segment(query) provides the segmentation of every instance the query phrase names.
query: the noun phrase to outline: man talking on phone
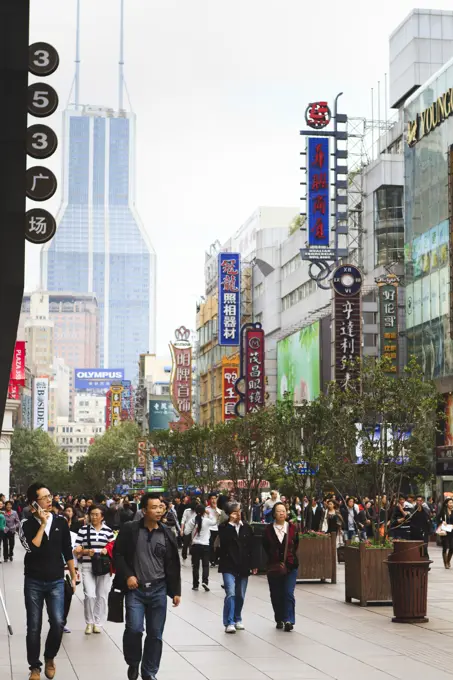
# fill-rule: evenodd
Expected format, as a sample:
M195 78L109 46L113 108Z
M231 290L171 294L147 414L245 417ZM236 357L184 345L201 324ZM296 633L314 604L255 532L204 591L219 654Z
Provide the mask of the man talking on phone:
M56 670L55 659L60 647L64 628L64 563L68 566L74 592L76 584L76 575L69 528L65 517L52 514L52 495L44 484L37 482L28 488L27 495L31 517L22 521L19 535L26 552L24 563L25 569L24 591L27 621L27 633L26 637L27 655L30 671L29 680L40 680L42 664L40 660L41 634L43 606L46 603L50 626L44 649L45 675L49 680L54 678Z

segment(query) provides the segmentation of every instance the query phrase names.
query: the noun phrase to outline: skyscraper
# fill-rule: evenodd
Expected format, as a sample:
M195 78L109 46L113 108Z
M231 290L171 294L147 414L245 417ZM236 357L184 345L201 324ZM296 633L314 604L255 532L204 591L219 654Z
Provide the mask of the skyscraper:
M62 202L57 220L58 228L55 238L43 247L41 259L42 285L45 290L95 293L99 306L100 328L100 363L102 367L124 368L127 378L134 380L137 376L139 355L145 352L155 352L156 278L156 255L135 208L135 115L121 110L90 106L76 105L64 112L64 130Z

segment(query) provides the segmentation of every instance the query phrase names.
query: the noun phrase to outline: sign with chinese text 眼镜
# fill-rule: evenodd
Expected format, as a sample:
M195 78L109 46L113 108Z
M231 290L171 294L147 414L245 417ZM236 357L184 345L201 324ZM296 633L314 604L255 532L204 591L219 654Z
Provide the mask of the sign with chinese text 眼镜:
M238 366L222 366L222 421L227 421L236 418L235 407L238 400L238 396L234 386L239 376Z
M245 364L245 413L247 414L256 412L264 406L265 398L264 348L264 330L257 328L247 328L245 335L245 354L244 358Z
M219 306L218 311L219 341L219 345L228 346L238 346L239 344L241 314L240 295L241 280L240 267L240 253L220 253L218 260L219 288L218 295Z
M328 247L330 240L330 201L329 178L330 159L329 152L329 138L309 137L307 141L307 155L308 175L307 198L308 220L308 247L321 246Z
M361 294L362 276L360 271L355 266L349 265L342 265L333 272L332 284L334 292L335 341L334 345L335 357L335 380L342 388L346 388L350 381L357 378L359 374L359 366L353 362L361 358Z
M390 275L377 280L379 291L380 339L380 349L381 357L385 357L391 360L391 365L389 373L398 374L398 279L395 275Z

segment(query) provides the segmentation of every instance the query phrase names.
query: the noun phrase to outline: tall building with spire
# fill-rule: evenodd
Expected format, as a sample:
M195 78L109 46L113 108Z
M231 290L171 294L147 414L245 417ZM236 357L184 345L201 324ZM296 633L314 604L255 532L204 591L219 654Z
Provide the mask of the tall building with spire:
M123 4L121 0L121 16L119 82L119 110L98 106L79 105L80 54L79 49L79 8L78 4L75 103L64 111L62 200L57 220L58 228L55 237L43 247L41 255L42 286L44 290L95 293L99 305L100 335L100 365L107 368L124 368L127 379L133 380L137 377L139 355L156 352L156 254L135 207L135 175L136 115L123 109Z

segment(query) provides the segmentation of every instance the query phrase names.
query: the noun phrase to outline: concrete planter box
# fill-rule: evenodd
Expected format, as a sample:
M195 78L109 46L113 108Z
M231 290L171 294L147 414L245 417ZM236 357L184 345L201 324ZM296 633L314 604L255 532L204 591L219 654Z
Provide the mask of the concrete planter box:
M392 548L366 548L365 543L360 543L358 547L345 546L345 602L350 602L354 599L359 601L361 607L371 602L383 602L391 604L392 598L390 580L386 561L392 552Z
M336 533L329 536L316 538L300 538L298 550L299 567L298 569L297 580L320 580L323 582L329 579L332 583L336 583L337 577Z

